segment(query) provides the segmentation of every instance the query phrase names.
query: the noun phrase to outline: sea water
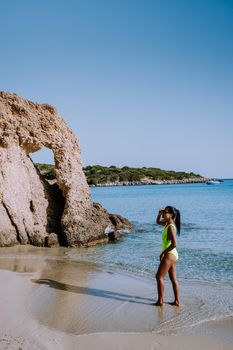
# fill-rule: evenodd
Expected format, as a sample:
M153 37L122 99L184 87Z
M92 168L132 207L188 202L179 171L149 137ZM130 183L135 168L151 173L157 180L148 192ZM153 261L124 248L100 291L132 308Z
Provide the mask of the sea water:
M99 245L74 252L76 258L80 258L111 265L119 268L153 276L159 261L159 256L161 252L161 233L164 228L156 224L157 211L167 205L173 205L181 211L181 232L178 238L178 250L179 254L178 273L180 278L196 280L229 283L233 283L233 180L226 180L222 183L217 185L195 184L128 186L104 187L92 188L92 197L95 202L99 202L111 213L116 213L128 218L133 224L133 228L130 234L124 234L123 239L115 244Z
M177 273L181 288L181 297L186 306L179 315L161 324L161 332L171 329L183 330L210 320L216 320L233 315L233 180L225 180L219 185L194 184L127 186L109 187L97 187L91 189L93 201L101 203L110 213L116 213L128 218L134 224L131 233L124 234L123 239L116 243L96 246L82 249L72 250L68 253L72 260L92 261L126 271L131 271L141 276L153 278L159 264L159 256L161 252L161 235L163 228L155 223L158 210L168 205L174 206L181 211L181 233L178 239L179 260L177 264Z

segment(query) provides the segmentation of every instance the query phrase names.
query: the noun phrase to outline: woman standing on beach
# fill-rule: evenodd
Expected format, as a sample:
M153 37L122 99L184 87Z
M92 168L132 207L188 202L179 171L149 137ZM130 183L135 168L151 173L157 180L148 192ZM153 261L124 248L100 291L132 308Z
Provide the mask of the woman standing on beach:
M155 305L158 306L162 306L164 302L164 283L163 279L168 271L169 275L172 284L175 298L173 303L171 305L179 306L179 286L178 282L176 278L176 263L178 259L178 253L176 247L176 231L179 235L180 229L180 212L175 208L171 206L167 206L164 210L159 210L156 220L157 224L164 226L164 230L162 234L162 252L160 256L160 264L158 269L156 275L158 294L158 299Z

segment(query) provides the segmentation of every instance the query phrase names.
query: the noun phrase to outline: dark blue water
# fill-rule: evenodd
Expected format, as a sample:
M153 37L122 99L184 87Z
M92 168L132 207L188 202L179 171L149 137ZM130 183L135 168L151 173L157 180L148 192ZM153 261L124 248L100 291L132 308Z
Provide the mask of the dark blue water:
M178 249L179 253L178 274L180 279L215 281L229 283L233 283L233 180L226 180L218 185L195 184L173 185L161 185L106 187L92 188L92 196L93 200L102 204L109 212L121 214L133 222L134 227L131 233L124 235L123 240L115 244L101 245L85 249L75 253L76 258L104 263L115 267L153 276L159 262L159 257L161 250L161 232L162 228L155 223L156 216L158 209L168 205L176 206L181 212L182 224L181 234L178 240Z

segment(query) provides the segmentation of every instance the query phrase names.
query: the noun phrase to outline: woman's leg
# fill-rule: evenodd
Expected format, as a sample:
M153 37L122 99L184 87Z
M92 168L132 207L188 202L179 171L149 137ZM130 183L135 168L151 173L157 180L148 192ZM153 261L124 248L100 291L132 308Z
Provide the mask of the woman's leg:
M162 306L164 301L164 283L163 279L164 277L171 267L173 263L173 259L170 258L169 253L168 255L164 257L160 263L158 270L156 274L157 285L158 293L158 299L156 303L156 306Z
M169 276L172 283L174 295L175 299L173 303L169 303L172 305L173 305L179 306L179 285L176 276L176 262L174 262L170 268L168 272L169 272Z

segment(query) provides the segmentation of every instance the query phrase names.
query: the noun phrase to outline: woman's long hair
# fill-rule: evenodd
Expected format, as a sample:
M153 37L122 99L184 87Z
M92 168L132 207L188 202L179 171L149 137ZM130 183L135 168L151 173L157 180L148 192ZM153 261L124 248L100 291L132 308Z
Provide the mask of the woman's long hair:
M174 220L177 230L177 234L180 235L181 221L180 215L180 211L174 207L170 206L168 206L164 209L167 210L169 214L172 214L172 219Z

